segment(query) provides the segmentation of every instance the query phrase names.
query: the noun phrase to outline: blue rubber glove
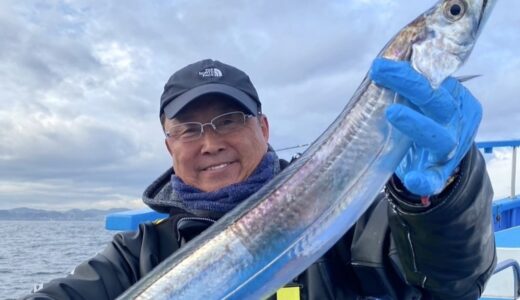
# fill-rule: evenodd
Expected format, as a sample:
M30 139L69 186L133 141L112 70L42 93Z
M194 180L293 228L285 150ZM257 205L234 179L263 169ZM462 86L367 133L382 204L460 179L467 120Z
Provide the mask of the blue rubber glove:
M478 101L459 81L452 77L448 77L438 89L433 89L427 79L412 68L408 62L390 60L379 58L373 62L370 74L372 80L377 84L392 90L400 95L417 107L411 108L401 104L393 104L387 108L386 117L392 125L412 140L413 144L395 172L409 192L420 196L430 196L441 192L472 144L482 117L482 108Z

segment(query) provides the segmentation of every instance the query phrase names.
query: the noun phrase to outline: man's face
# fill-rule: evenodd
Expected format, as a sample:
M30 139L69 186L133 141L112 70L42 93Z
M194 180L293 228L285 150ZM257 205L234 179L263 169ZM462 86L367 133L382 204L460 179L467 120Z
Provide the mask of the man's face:
M253 172L263 157L267 150L269 131L267 118L262 115L258 118L247 118L244 127L225 135L216 133L210 125L205 126L203 135L199 139L188 142L184 142L173 139L166 139L166 145L173 161L173 167L175 174L187 184L206 192L214 191L226 186L243 181ZM196 122L205 123L209 122L215 117L222 114L235 111L243 111L234 101L213 95L203 97L187 106L171 120L166 119L165 124L166 131L174 125L186 122Z

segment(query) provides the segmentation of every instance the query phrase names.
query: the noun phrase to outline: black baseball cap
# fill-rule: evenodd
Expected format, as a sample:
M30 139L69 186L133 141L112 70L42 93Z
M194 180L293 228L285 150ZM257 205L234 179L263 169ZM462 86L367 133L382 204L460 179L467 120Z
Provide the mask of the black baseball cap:
M177 71L170 77L165 86L161 98L160 113L164 112L167 118L171 119L184 107L201 96L208 94L220 94L237 101L242 106L248 111L255 116L261 112L261 104L257 92L250 79L246 73L234 67L215 60L205 59L189 65Z

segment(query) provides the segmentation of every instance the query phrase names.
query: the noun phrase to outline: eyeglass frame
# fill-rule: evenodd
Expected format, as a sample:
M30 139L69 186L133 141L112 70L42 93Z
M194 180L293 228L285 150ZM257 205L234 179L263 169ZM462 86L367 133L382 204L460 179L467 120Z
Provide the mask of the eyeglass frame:
M216 133L220 135L225 135L237 131L237 130L245 127L247 120L255 117L255 115L251 114L244 113L243 111L233 111L218 115L214 117L208 122L204 123L200 122L185 122L178 124L172 126L169 130L164 132L166 140L170 139L175 140L182 142L190 142L198 140L203 136L204 132L204 126L210 125L214 131ZM240 113L243 118L243 123L235 130L225 133L219 132L216 126L213 122L217 119L230 114L235 114ZM195 138L188 138L188 140L182 140L181 138L177 139L170 135L169 131L173 128L181 126L188 124L195 124L200 125L200 130L199 135Z

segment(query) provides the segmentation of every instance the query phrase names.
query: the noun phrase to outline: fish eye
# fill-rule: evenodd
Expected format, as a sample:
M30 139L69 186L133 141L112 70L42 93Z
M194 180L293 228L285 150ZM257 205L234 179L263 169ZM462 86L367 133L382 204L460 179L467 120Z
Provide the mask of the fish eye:
M451 21L456 21L462 18L466 12L467 8L467 4L466 1L462 0L450 0L445 2L444 9L444 14L446 18Z

